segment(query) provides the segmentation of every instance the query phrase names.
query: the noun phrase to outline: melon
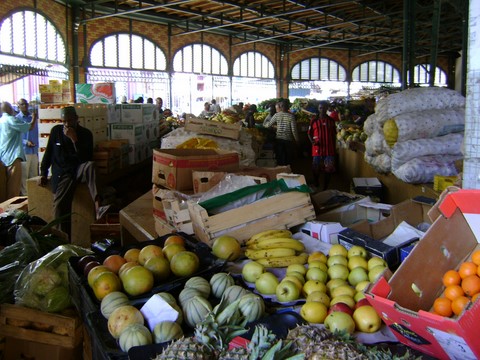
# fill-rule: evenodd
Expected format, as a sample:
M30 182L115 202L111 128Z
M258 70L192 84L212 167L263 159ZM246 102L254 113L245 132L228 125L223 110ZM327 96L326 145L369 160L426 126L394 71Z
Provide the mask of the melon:
M232 276L227 273L223 272L219 273L217 273L212 276L210 280L211 290L213 296L217 298L221 298L226 289L231 286L235 284L235 282Z
M202 293L198 290L193 288L183 288L178 297L179 302L182 307L184 307L189 300L196 296L204 297Z
M129 305L125 305L117 308L112 312L108 320L108 329L111 335L116 339L118 339L123 330L128 326L132 324L144 324L144 319L142 313L136 307Z
M236 300L249 293L249 291L238 285L232 285L225 290L222 296L222 299L226 299L227 303L231 303Z
M261 296L251 293L244 295L240 298L239 309L241 313L247 322L251 322L255 321L259 319L264 315L265 309L265 304L263 299Z
M119 339L119 344L122 351L127 352L131 347L152 344L152 335L149 329L142 324L133 323L127 326L121 333Z
M153 330L153 335L154 343L161 343L169 341L176 339L180 339L183 335L183 331L181 327L178 323L171 321L163 321L157 324L156 324Z
M194 296L191 300L187 302L183 309L184 315L184 319L187 325L193 328L199 323L206 318L206 317L212 310L212 306L209 301L200 296Z
M198 276L195 276L191 278L185 283L185 288L193 288L201 292L203 297L208 299L210 295L211 291L211 287L209 281L208 281L202 277Z
M129 305L129 301L128 296L124 293L119 291L115 291L108 294L103 298L101 302L100 309L102 314L107 320L113 311L120 306Z

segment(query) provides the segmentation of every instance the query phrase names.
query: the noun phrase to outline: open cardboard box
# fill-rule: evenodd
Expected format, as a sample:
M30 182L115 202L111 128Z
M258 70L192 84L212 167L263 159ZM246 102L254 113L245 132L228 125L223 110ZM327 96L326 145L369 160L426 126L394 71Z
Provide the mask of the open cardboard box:
M447 318L429 312L435 299L443 293L442 275L448 270L458 268L459 264L467 259L475 248L479 248L480 230L480 190L460 190L447 195L438 207L440 215L394 274L387 280L388 276L381 277L378 281L367 289L366 296L378 313L400 341L413 348L440 359L460 359L467 360L480 358L480 343L479 339L480 329L480 300L469 304L464 312L459 317Z

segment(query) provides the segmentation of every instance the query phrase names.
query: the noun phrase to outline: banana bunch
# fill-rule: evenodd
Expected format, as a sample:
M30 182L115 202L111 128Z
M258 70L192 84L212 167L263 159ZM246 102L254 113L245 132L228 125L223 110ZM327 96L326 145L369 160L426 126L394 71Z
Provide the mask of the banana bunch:
M292 233L288 230L268 230L257 233L244 243L246 244L245 256L267 267L286 267L292 264L305 264L309 256L305 253L301 253L306 249L301 241L292 238Z

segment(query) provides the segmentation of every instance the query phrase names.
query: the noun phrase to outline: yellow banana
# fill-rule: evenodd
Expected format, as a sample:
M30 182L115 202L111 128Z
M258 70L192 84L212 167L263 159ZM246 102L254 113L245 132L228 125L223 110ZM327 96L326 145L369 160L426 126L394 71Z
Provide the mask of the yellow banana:
M292 233L288 230L272 229L274 230L268 230L260 232L252 236L246 243L248 245L255 242L259 241L261 239L265 239L273 237L291 237Z
M287 267L292 264L303 264L307 263L308 254L302 253L303 254L290 256L270 258L263 258L255 260L266 267L274 268Z
M301 241L291 238L273 238L269 239L262 240L254 244L247 246L247 248L252 249L262 249L283 248L288 248L293 249L297 251L302 251L305 249L304 245Z
M295 250L290 248L274 248L270 249L266 249L258 250L247 249L245 252L245 256L253 260L262 259L260 258L278 257L282 257L295 255Z

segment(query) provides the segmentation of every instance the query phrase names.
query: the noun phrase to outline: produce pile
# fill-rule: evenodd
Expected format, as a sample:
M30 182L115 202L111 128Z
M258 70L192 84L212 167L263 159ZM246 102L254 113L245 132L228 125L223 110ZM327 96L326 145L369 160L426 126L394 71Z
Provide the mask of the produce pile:
M392 172L399 179L408 183L420 183L433 182L434 175L453 176L458 174L454 162L463 158L462 152L465 111L465 98L458 92L443 88L414 88L388 96L378 102L374 114L370 115L365 122L364 129L368 136L365 145L365 160L374 167L377 172L384 173Z

